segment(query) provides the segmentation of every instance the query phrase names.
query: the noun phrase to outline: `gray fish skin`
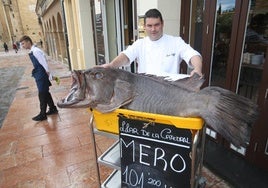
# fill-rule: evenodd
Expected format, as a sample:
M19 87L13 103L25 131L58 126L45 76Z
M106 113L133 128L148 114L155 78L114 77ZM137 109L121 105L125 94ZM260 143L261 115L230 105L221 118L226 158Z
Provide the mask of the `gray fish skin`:
M58 107L67 108L90 107L98 110L103 113L109 112L119 108L125 108L131 110L160 114L184 117L201 117L209 125L219 133L227 140L238 147L242 146L246 146L249 141L252 124L257 120L258 116L257 105L247 98L240 96L228 90L218 87L207 87L201 90L200 88L204 81L201 77L196 74L191 77L176 81L168 81L164 78L150 75L136 74L120 69L115 69L97 67L83 71L75 71L73 77L73 82L70 94L64 99L58 102Z

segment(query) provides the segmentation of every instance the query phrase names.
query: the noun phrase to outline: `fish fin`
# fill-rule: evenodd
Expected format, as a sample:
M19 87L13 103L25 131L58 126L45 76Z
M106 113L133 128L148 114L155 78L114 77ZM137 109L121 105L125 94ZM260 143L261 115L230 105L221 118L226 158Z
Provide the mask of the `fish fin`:
M203 76L202 77L195 73L193 76L184 78L182 79L177 80L172 82L173 85L186 89L190 91L192 91L196 92L200 90L200 88L203 84L205 80Z
M196 92L200 90L200 86L201 87L205 80L203 76L199 76L196 72L193 76L173 81L174 80L169 80L168 77L161 76L157 76L149 74L139 73L142 75L146 77L148 77L157 81L161 82L161 83L165 82L172 85L182 88L189 91L193 91Z
M121 80L116 80L114 88L114 93L112 98L109 104L98 104L96 107L97 110L103 113L105 113L110 112L119 108L131 102L132 102L133 98L133 92L132 94L131 84L125 81Z
M199 92L209 97L210 99L207 105L207 108L201 112L201 116L206 122L210 126L217 132L223 136L226 140L230 142L237 147L243 146L244 148L250 140L250 135L252 126L258 117L258 106L254 102L247 98L238 95L228 90L218 87L206 87Z

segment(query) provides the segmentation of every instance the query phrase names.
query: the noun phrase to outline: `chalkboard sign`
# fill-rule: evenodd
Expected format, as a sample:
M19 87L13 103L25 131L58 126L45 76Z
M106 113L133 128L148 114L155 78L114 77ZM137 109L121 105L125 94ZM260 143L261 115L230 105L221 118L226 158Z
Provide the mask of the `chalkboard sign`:
M129 119L125 117L119 117L119 134L121 157L121 187L124 188L179 188L186 188L190 187L191 167L191 160L192 134L189 129L181 129L171 125L155 123L148 123L148 121L133 119Z

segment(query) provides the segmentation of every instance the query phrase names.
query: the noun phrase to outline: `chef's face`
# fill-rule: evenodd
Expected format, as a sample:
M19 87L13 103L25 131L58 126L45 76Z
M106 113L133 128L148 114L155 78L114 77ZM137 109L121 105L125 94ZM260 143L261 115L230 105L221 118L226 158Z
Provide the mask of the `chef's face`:
M31 49L31 47L32 45L30 41L24 40L22 41L21 42L21 46L25 49Z
M163 27L164 25L163 20L162 22L160 18L146 18L145 21L145 30L149 38L153 41L155 41L161 38L163 34Z

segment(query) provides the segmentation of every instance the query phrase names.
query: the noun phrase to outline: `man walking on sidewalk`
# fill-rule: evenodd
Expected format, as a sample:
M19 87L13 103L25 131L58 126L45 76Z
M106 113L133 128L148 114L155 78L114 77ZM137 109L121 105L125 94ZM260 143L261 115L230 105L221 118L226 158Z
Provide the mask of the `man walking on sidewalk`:
M30 50L29 56L32 62L34 68L32 71L32 75L35 79L37 85L40 104L40 113L36 116L32 118L35 121L42 121L47 119L47 115L55 114L59 112L58 111L54 103L51 95L49 91L49 88L51 85L49 78L52 78L49 71L48 66L44 52L33 44L31 38L28 36L24 36L20 39L21 45L22 47ZM49 111L47 112L46 113L47 105L49 106Z

